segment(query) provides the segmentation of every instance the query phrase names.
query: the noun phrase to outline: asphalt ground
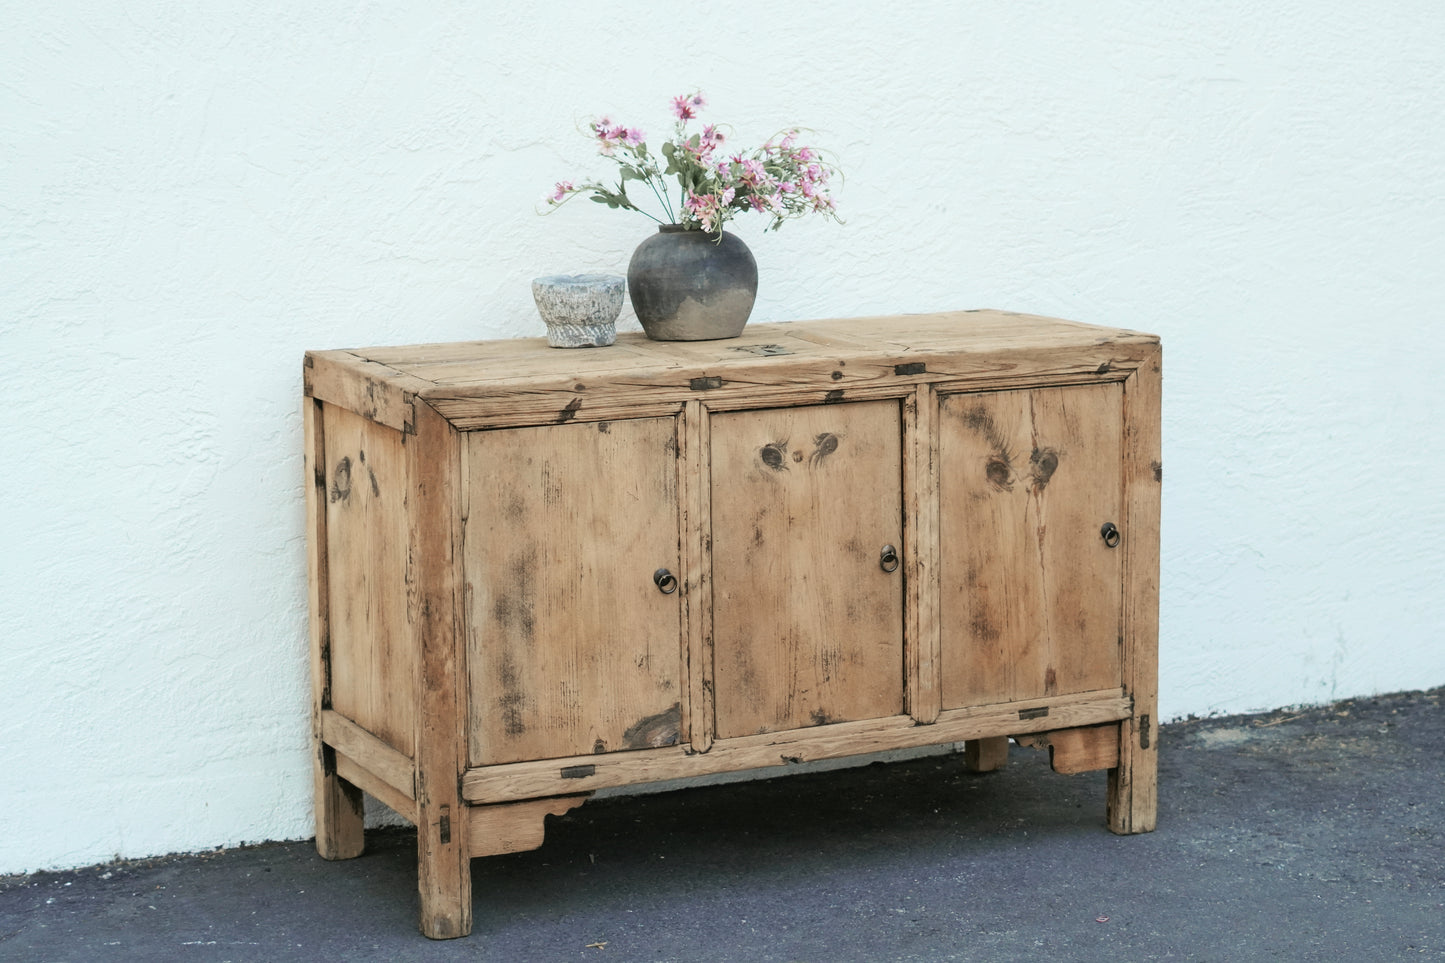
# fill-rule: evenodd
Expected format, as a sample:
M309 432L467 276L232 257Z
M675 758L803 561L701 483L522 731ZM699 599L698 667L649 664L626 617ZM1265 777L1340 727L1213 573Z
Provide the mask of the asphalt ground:
M1161 730L1158 831L1118 838L1104 828L1105 776L1053 774L1043 753L1014 746L1005 770L970 775L957 754L634 797L598 799L549 822L546 843L538 851L473 860L474 931L462 941L431 942L418 933L414 834L401 828L371 831L364 857L332 864L319 859L308 840L0 879L0 960L9 961L714 961L1079 961L1424 960L1445 958L1445 688L1266 714L1180 722Z

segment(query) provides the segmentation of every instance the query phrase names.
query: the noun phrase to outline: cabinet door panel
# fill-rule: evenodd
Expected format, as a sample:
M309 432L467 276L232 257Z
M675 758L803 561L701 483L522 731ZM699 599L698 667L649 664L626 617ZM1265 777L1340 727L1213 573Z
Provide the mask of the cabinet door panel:
M878 562L883 545L902 546L900 406L894 400L717 414L711 421L711 486L716 728L719 738L901 714L903 678L902 638L903 572L885 573Z
M470 761L479 765L675 744L679 740L680 595L661 593L651 577L656 569L669 568L680 580L675 423L671 417L626 421L476 432L465 437L464 554L470 688Z
M955 708L1120 686L1121 551L1107 546L1099 533L1104 523L1122 521L1122 389L1119 383L952 395L941 398L939 451L941 616L944 708Z

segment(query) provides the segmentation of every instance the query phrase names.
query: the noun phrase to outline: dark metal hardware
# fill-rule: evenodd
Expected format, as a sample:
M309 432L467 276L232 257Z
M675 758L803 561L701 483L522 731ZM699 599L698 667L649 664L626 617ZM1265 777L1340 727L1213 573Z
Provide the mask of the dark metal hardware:
M665 594L673 594L677 589L677 579L670 571L664 568L660 568L653 574L653 581L661 592Z
M900 558L897 550L892 544L883 546L880 556L880 566L883 571L887 573L891 573L897 570L900 564Z
M1121 533L1114 523L1108 522L1103 525L1100 531L1101 536L1106 546L1110 548L1114 548L1120 543L1121 537Z

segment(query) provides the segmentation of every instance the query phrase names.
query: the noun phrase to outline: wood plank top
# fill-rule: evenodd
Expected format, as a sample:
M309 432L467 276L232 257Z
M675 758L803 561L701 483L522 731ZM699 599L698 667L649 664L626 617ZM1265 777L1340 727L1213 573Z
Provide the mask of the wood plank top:
M833 401L859 389L939 380L1039 376L1068 377L1136 367L1158 342L1156 335L993 309L749 325L739 338L700 342L657 342L638 332L622 332L611 347L563 350L549 347L544 337L307 352L307 393L404 431L409 430L408 412L413 396L425 400L460 428L614 418L643 402L682 403L704 391L711 405L734 391L784 390L803 384L832 384Z

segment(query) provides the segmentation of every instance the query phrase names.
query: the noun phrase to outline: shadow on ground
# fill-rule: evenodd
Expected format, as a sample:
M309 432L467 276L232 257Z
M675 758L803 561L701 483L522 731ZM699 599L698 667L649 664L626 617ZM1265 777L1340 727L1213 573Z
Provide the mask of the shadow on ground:
M958 755L636 797L597 800L550 822L541 850L473 861L475 931L469 939L432 944L416 932L415 835L402 829L370 832L365 857L327 864L304 841L0 879L0 959L21 961L174 960L203 961L697 961L1198 960L1388 960L1445 958L1445 709L1439 689L1279 713L1176 723L1161 732L1159 831L1118 838L1104 828L1105 775L1054 775L1044 754L1014 747L1006 770L982 775L967 774Z

